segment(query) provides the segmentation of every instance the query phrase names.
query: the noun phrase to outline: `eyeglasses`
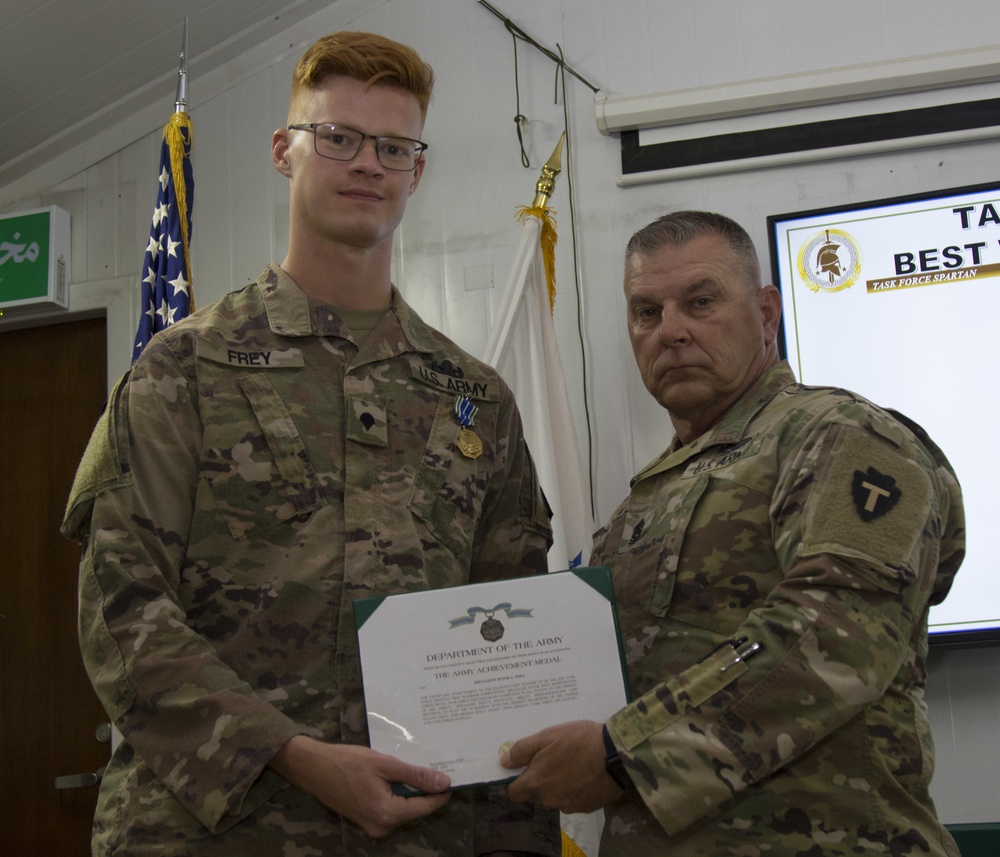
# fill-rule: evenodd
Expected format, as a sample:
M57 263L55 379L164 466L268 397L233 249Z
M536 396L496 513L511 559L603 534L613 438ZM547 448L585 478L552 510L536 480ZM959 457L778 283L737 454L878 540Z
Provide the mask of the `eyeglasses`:
M346 126L321 123L291 124L287 130L302 130L311 131L314 135L315 152L321 156L335 160L348 161L353 160L359 153L366 139L374 140L377 159L382 166L389 170L402 171L411 171L415 169L422 153L428 148L427 144L415 139L393 136L371 135Z

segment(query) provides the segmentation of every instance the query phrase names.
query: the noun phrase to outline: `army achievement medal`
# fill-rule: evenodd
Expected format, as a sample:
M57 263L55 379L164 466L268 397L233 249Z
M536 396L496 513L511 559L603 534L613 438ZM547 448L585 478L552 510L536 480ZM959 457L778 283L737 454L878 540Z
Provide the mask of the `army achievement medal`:
M461 453L465 456L472 459L478 458L482 454L483 450L481 441L475 432L466 428L460 432L458 443L458 447Z
M478 458L483 452L482 442L478 436L471 428L478 410L477 406L473 405L470 399L464 396L456 396L454 407L457 421L462 428L457 443L459 451L465 456L472 459Z
M502 638L505 629L501 622L493 618L493 612L489 611L484 613L487 617L481 626L480 631L483 638L489 642L495 642Z

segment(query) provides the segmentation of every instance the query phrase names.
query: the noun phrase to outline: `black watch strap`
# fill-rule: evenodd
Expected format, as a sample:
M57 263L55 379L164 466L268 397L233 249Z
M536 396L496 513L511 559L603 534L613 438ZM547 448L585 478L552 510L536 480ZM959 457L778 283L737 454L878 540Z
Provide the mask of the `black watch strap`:
M635 789L635 785L628 773L615 745L612 740L606 725L601 728L605 750L605 767L607 772L622 790L627 791Z

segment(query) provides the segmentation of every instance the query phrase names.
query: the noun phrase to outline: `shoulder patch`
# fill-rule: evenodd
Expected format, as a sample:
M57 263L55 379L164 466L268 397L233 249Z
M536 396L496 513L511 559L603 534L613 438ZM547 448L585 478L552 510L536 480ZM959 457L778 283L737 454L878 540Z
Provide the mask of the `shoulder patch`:
M851 490L856 510L863 521L872 521L890 512L896 505L902 496L902 490L896 485L896 481L892 476L881 473L873 467L869 467L866 472L854 471Z
M836 555L865 556L884 566L899 568L907 562L927 523L934 499L931 479L923 467L876 435L862 429L842 427L832 429L840 434L829 451L828 460L821 465L808 492L802 546L803 555L830 553Z

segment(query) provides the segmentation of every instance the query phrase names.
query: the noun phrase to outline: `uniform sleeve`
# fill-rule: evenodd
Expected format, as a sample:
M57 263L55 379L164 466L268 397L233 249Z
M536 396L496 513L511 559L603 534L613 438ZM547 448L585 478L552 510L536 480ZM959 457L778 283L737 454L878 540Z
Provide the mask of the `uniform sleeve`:
M891 420L873 417L854 423L820 419L780 446L779 476L770 511L781 581L733 634L763 647L749 660L737 661L729 644L668 679L610 719L609 730L645 803L671 835L718 811L730 798L797 759L885 694L895 678L918 675L914 662L923 655L927 606L941 568L952 568L961 557L962 526L960 493L950 469L935 462L914 438Z
M188 626L178 592L198 477L202 428L190 381L165 346L154 342L116 388L92 436L72 491L62 531L85 542L80 571L79 635L85 664L101 701L126 740L173 793L207 828L216 829L253 810L284 781L263 769L274 754L292 735L306 731L257 696L217 655L214 648Z

